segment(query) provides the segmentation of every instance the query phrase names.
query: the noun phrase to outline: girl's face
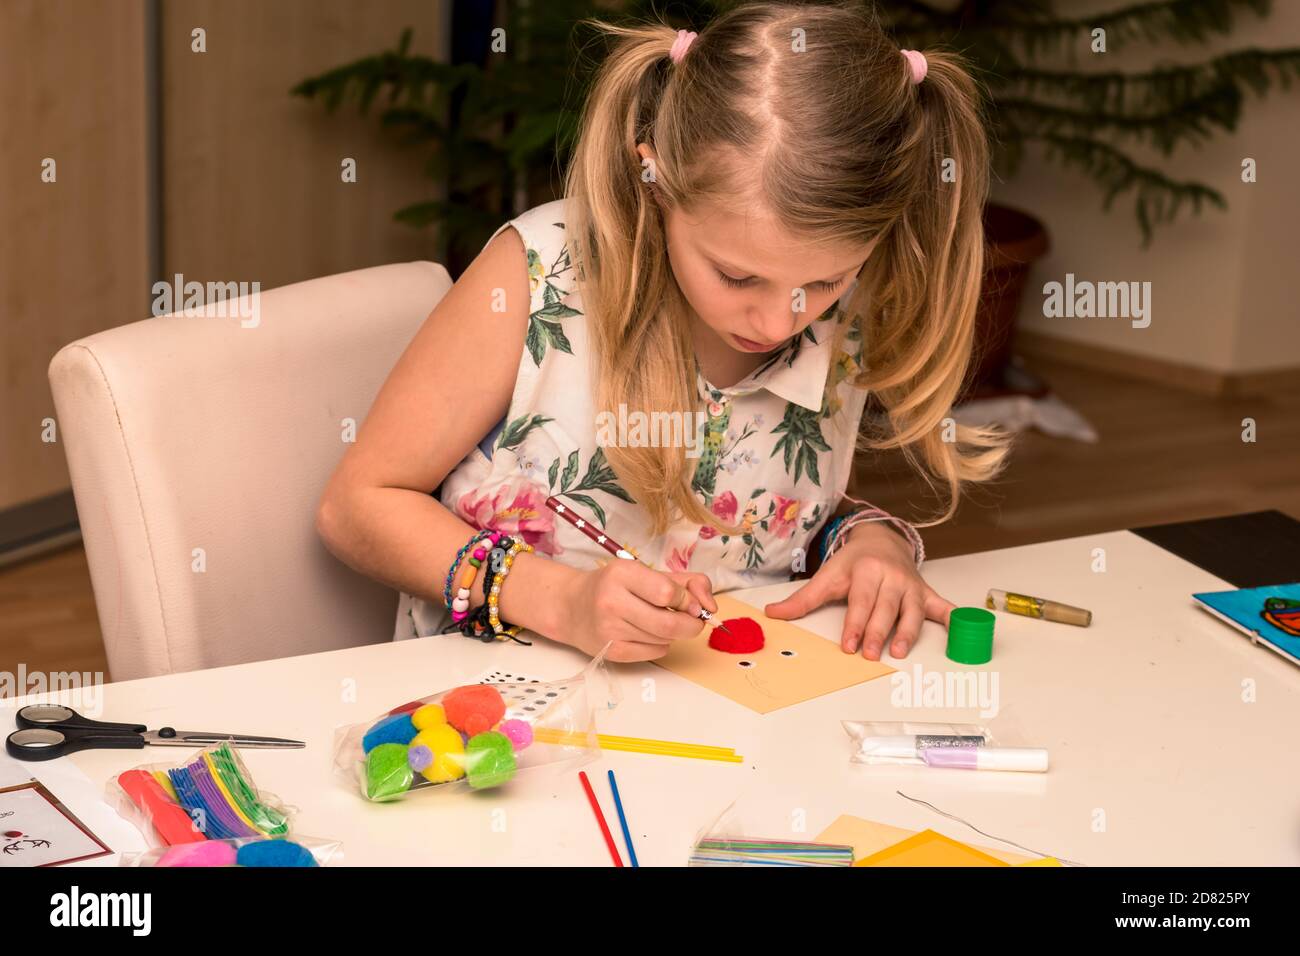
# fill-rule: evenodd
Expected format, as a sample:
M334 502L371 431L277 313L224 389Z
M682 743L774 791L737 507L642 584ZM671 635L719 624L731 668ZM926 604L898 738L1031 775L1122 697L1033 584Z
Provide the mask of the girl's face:
M814 247L789 235L780 225L760 213L738 216L712 207L689 215L679 209L670 210L666 218L669 257L676 281L699 320L732 350L748 353L769 353L779 348L818 318L843 294L873 250L875 242L859 246Z

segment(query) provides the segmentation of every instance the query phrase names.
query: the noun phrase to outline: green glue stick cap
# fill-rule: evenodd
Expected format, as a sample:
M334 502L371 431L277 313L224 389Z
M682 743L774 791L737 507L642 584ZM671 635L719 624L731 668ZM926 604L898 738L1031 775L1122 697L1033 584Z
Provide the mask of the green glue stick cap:
M992 654L995 617L990 611L976 607L957 607L950 614L948 629L947 657L954 662L971 665L985 664L991 660Z

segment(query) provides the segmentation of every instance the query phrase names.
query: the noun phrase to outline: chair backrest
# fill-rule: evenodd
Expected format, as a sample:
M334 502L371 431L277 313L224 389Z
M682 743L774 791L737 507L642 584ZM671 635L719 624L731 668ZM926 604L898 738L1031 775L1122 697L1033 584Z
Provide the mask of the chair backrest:
M112 679L120 680L349 647L391 638L397 593L352 571L327 552L315 531L316 502L345 449L349 419L358 430L389 370L452 282L444 267L427 261L371 268L295 284L207 307L191 317L176 312L100 332L62 347L48 367L60 439L66 452Z

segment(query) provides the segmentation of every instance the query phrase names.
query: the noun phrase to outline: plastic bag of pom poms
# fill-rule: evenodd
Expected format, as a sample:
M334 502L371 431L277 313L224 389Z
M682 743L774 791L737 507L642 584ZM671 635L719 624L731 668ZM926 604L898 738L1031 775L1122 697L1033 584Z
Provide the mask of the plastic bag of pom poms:
M123 854L118 865L129 867L263 867L286 868L331 866L341 864L343 857L341 842L296 835L291 838L245 837L226 839L212 839L153 848L145 852Z
M134 823L152 846L174 846L235 839L281 838L290 834L291 812L272 794L259 791L236 749L223 742L203 748L179 764L155 764L140 766L111 778L108 785L109 801L121 815Z
M552 771L572 768L595 758L599 752L595 722L596 714L618 705L618 693L606 670L603 651L582 672L563 680L465 684L399 704L363 723L339 727L335 734L335 771L367 800L384 803L422 792L449 793L511 786L545 768Z

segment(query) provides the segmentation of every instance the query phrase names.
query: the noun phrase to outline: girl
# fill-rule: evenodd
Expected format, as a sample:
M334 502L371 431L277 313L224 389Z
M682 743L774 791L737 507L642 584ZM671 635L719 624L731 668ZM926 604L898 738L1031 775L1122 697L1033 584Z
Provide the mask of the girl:
M892 632L892 656L905 657L925 618L944 623L953 605L927 586L918 572L924 552L912 526L872 508L841 509L868 392L883 410L869 446L901 449L947 497L950 518L963 483L993 476L1006 452L1002 435L945 423L968 363L981 274L987 150L975 85L952 54L900 51L860 6L759 4L736 8L697 34L655 25L603 28L617 40L593 84L563 199L543 204L502 225L428 318L393 370L321 499L316 524L329 549L355 569L401 590L396 637L426 636L453 627L487 640L509 637L519 627L617 661L653 660L701 630L700 610L715 611L714 591L787 581L818 545L827 556L812 578L788 598L765 607L771 618L796 618L829 601L848 600L841 648L877 660ZM608 537L636 550L641 562L619 560L545 506L551 495Z

